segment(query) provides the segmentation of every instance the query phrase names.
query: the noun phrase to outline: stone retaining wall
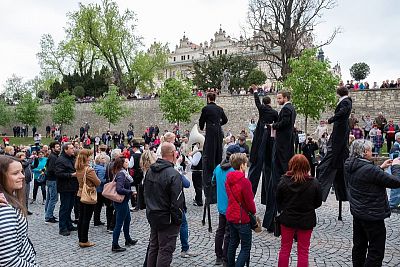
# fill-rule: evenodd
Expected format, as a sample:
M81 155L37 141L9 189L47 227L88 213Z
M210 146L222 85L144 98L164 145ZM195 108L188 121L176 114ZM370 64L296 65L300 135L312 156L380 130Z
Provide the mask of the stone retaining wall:
M397 111L400 91L399 89L380 89L374 90L370 89L365 91L355 91L350 93L353 100L353 108L356 115L360 120L362 114L370 114L373 119L381 110L387 118L393 118L398 124L400 117ZM118 125L112 125L111 130L122 130L126 132L127 126L131 121L134 125L135 136L141 136L146 127L152 124L157 124L162 132L166 129L171 130L173 125L164 120L162 114L159 108L159 99L152 100L130 100L125 102L129 109L129 113ZM247 128L251 118L257 119L258 115L252 95L222 96L217 98L217 104L223 107L227 115L229 122L224 128L225 132L230 129L233 133L238 134L244 127L248 133ZM108 124L106 120L96 115L93 110L91 103L80 103L76 105L76 118L72 125L64 127L64 132L70 135L77 134L81 126L87 121L91 127L90 134L100 134L108 129ZM52 123L50 114L51 110L51 105L43 105L41 108L44 113L44 119L41 127L37 127L42 134L45 132L45 126ZM190 129L194 123L198 123L199 113L192 117L192 123L182 125L181 129ZM304 129L304 121L303 117L299 115L296 123L299 128ZM322 114L322 119L328 119L334 111L328 110ZM272 107L278 108L274 94L270 94L272 101ZM310 122L308 132L313 132L317 122ZM0 129L3 133L12 134L12 129Z

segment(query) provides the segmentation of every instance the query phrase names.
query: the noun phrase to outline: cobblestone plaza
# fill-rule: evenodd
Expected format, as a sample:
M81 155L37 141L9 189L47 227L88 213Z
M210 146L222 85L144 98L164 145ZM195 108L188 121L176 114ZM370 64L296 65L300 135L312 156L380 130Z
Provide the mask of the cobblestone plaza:
M91 224L89 232L89 241L95 242L96 246L83 249L78 246L77 232L72 232L70 236L65 237L58 234L58 224L44 224L44 206L37 204L31 204L30 209L34 214L29 217L29 234L37 253L37 261L42 266L102 266L106 267L117 266L143 266L148 240L150 227L147 222L144 210L132 213L132 220L130 229L132 237L139 240L137 244L121 253L111 253L111 247L112 235L107 233L105 226L95 227ZM352 217L349 211L348 201L343 204L343 221L337 221L338 205L334 195L330 195L327 200L317 211L318 222L312 236L309 259L311 266L352 266L351 258L352 238ZM194 191L192 187L185 190L186 200L188 208L189 240L191 250L198 253L198 257L186 258L180 258L180 239L177 240L177 246L171 266L180 267L213 266L215 261L214 244L214 238L218 218L215 204L211 207L213 233L209 233L207 225L203 227L201 222L202 218L203 208L192 205ZM277 260L280 243L280 239L275 237L270 233L264 231L258 234L253 233L253 240L251 254L250 266L277 266ZM387 234L385 258L382 266L400 266L400 255L399 251L400 237L400 214L393 214L390 218L386 220ZM291 258L291 266L296 266L296 243L294 243ZM257 204L257 212L263 217L265 206ZM256 198L256 204L261 202L259 193ZM124 244L123 234L121 234L120 244ZM58 209L55 214L58 218Z

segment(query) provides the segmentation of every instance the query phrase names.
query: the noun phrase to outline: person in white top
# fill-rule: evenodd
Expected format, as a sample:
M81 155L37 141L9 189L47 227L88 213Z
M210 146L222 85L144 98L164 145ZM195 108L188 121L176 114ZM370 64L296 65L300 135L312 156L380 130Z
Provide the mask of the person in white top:
M328 128L325 121L323 120L321 120L319 125L317 127L313 134L318 140L322 138L322 136L324 133L328 133Z

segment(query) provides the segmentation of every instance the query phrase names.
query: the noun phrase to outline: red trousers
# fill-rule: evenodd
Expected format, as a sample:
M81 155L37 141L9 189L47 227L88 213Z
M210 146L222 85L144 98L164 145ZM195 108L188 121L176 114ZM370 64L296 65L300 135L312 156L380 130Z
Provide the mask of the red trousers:
M297 267L308 267L308 259L310 243L311 235L313 230L303 230L291 228L281 225L281 245L278 262L278 267L289 267L289 261L294 235L297 232L297 250L298 256Z

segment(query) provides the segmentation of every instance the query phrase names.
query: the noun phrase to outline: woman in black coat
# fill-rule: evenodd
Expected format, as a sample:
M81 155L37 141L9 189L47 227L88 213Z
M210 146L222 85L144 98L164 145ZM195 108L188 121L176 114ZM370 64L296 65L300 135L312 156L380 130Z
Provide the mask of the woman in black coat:
M281 224L281 246L279 254L278 267L285 267L289 266L289 261L294 235L297 234L298 247L297 251L298 255L298 262L297 266L308 266L308 256L312 231L316 224L316 218L315 209L321 206L322 202L321 190L318 180L309 176L310 166L307 159L304 155L298 154L291 158L289 162L289 168L285 175L283 175L278 185L276 196L278 205L281 209L281 213L278 220Z
M400 162L399 158L393 160L387 160L380 166L375 166L372 160L372 141L358 139L360 140L354 140L350 148L350 156L345 163L345 179L350 205L350 210L353 217L353 243L352 256L353 266L372 266L377 267L382 266L382 262L384 258L386 235L386 231L384 219L389 218L391 214L387 197L386 188L400 188ZM393 176L383 171L390 166Z

